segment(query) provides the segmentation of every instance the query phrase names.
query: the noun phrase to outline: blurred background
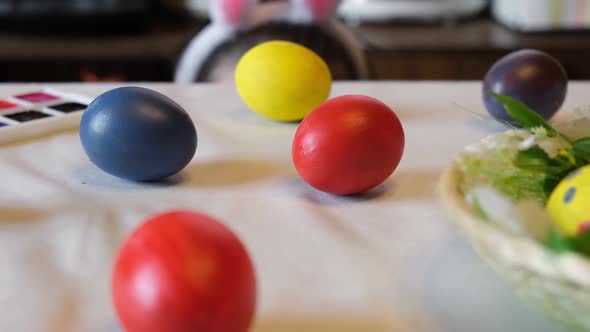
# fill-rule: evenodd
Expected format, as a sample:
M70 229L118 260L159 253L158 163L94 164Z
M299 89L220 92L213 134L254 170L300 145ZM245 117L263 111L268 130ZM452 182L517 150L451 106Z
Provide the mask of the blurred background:
M479 80L499 57L513 50L523 48L536 48L546 51L562 62L572 79L590 79L590 0L344 0L337 15L357 37L369 64L370 78L376 80ZM208 22L207 12L208 0L0 0L0 82L129 81L172 81L174 69L186 45Z

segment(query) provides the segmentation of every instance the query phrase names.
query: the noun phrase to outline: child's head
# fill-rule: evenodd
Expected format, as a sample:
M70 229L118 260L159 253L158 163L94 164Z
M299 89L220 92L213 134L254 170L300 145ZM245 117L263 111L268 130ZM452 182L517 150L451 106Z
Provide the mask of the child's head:
M213 23L191 42L185 52L177 69L176 82L187 83L194 81L232 81L235 67L242 55L258 44L273 40L284 40L294 42L309 48L323 58L327 64L335 80L352 80L366 78L366 63L361 51L354 38L338 21L330 19L339 0L292 0L290 4L280 3L263 4L255 8L255 0L213 0L212 5L212 13Z
M267 24L248 31L239 33L219 46L206 60L196 78L197 81L220 81L231 80L235 66L244 53L253 47L261 43L272 40L284 40L294 42L309 48L319 55L328 64L334 80L355 80L360 78L349 50L341 43L325 31L318 25L306 25L277 22Z

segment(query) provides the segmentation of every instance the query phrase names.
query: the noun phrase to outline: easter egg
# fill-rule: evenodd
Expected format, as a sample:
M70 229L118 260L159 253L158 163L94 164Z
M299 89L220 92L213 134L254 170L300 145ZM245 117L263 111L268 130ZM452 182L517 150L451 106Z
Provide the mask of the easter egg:
M136 87L124 87L108 91L95 99L88 107L82 117L80 125L80 139L85 152L92 163L104 171L114 176L130 180L143 181L159 180L179 172L193 159L197 145L197 135L195 127L190 117L182 107L162 94L148 89Z
M240 59L235 72L235 83L239 94L244 102L250 109L267 118L278 121L297 121L302 119L317 106L328 98L331 90L331 74L327 65L319 56L310 50L298 44L285 41L269 41L261 44L251 49Z
M484 104L491 116L502 122L507 122L513 125L517 125L497 99L488 92L492 91L497 94L506 95L514 98L525 104L548 121L559 109L566 98L568 79L565 69L556 59L541 51L526 49L511 53L500 59L490 68L485 77L482 90Z
M392 109L383 103L371 97L359 95L347 95L334 98L321 104L304 119L296 131L292 147L292 156L295 167L302 178L310 185L322 191L334 194L345 195L360 193L372 189L386 180L394 171L400 162L403 153L405 142L404 130L400 121Z
M112 296L115 310L125 332L193 332L197 331L220 332L248 332L255 312L257 293L255 270L251 259L244 245L234 233L220 222L208 216L193 211L171 211L152 217L142 224L124 241L115 260L112 277Z
M567 237L576 237L581 235L590 228L590 166L586 166L573 172L561 181L551 194L547 203L547 210L554 221L558 231Z

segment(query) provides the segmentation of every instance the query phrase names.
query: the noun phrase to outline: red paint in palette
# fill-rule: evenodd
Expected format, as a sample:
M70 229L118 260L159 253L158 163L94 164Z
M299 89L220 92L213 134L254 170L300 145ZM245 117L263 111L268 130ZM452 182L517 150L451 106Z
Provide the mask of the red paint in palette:
M41 103L61 99L58 97L45 92L34 92L32 93L31 93L15 96L15 98L26 101L32 103Z
M15 104L5 100L0 100L0 111L5 109L9 109L19 106Z

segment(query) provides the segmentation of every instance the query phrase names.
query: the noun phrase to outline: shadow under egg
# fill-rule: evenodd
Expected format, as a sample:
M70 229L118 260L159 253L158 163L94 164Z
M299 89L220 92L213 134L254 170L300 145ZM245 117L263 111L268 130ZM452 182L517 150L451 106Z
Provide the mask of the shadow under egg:
M376 187L365 192L348 195L337 195L321 191L308 184L300 177L292 177L286 181L285 187L288 192L297 196L308 202L319 205L328 206L337 206L360 203L382 198L388 194L391 188L386 182Z
M290 173L291 169L288 164L279 163L274 161L261 160L218 159L220 160L214 160L190 163L181 174L184 180L180 185L194 187L223 187L243 185L263 181L274 177L283 176Z

